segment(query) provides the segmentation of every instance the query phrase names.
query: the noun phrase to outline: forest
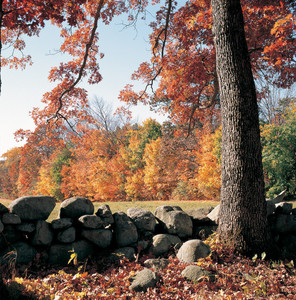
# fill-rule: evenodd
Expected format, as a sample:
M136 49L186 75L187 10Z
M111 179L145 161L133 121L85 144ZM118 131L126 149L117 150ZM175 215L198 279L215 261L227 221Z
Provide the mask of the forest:
M167 121L162 124L149 118L142 124L132 123L125 117L119 114L115 115L111 108L101 99L96 98L91 102L88 112L92 122L84 125L83 135L72 134L65 138L65 134L54 136L50 144L44 144L44 128L39 128L23 147L14 148L5 153L1 162L0 180L1 198L14 199L22 195L39 194L54 196L59 201L77 195L83 195L94 201L127 201L219 199L221 183L221 129L218 109L214 116L188 131L188 126ZM296 144L296 102L294 97L281 99L273 109L273 114L268 120L262 112L261 136L263 148L263 160L267 197L271 198L286 188L290 197L296 194L296 164L295 160Z

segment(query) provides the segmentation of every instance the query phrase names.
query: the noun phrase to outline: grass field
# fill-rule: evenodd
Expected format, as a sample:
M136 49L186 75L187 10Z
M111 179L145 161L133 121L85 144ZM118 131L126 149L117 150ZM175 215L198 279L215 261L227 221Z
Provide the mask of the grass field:
M112 213L120 211L126 212L129 208L133 207L137 207L145 209L150 211L154 213L156 208L162 205L179 206L184 210L188 210L203 207L207 207L211 206L214 207L220 203L217 201L203 201L198 201L146 201L124 202L94 202L95 212L97 211L98 207L104 204L109 204ZM53 211L49 217L48 222L58 217L59 210L60 206L60 203L57 204ZM8 206L11 200L4 199L0 199L0 203L5 204L3 205Z

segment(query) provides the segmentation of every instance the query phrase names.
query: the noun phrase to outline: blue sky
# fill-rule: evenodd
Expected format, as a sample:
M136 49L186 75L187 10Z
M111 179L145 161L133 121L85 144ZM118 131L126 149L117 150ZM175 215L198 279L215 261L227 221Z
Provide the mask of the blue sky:
M7 68L2 68L2 92L0 98L0 156L8 150L16 146L23 145L14 141L14 132L19 129L34 129L34 125L29 113L33 107L41 107L41 99L43 94L52 88L47 79L50 68L56 65L65 58L60 55L47 55L59 47L59 32L51 26L47 26L41 33L39 37L28 38L25 53L31 55L34 63L32 66L28 66L24 71L18 70L11 70ZM137 31L133 28L123 29L122 22L124 17L118 17L108 26L100 25L99 29L100 35L100 50L106 55L100 62L100 68L103 76L103 80L99 85L89 86L80 84L88 90L90 99L95 96L103 98L106 102L111 104L115 108L120 104L117 99L119 92L127 83L131 83L130 77L134 70L136 70L140 63L149 59L150 55L150 46L148 40L148 35L150 31L146 21L140 21L137 27ZM141 122L149 117L156 118L159 122L163 121L166 117L150 112L149 107L140 106L133 109L133 114L134 118ZM8 53L3 52L3 56Z

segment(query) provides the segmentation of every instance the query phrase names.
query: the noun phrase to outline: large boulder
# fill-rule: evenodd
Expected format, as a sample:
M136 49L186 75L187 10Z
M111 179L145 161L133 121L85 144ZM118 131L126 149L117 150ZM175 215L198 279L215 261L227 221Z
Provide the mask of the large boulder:
M136 275L133 279L133 281L129 288L131 291L140 292L145 292L148 288L152 288L156 286L157 283L160 279L158 275L156 273L149 269L146 268L144 269L136 274Z
M93 245L89 242L85 240L80 240L73 243L72 244L72 248L77 255L78 260L83 260L87 258L89 256L93 254L94 250L94 249Z
M49 263L55 265L67 265L68 262L70 258L72 248L72 244L55 244L51 246L49 252Z
M139 232L146 233L152 233L155 231L156 221L155 217L154 216L150 211L140 208L131 208L127 210L127 214L133 221L139 231Z
M76 235L76 231L74 227L70 227L62 231L58 232L57 236L57 240L62 243L71 243L75 241Z
M176 206L161 206L155 209L155 215L158 220L162 225L165 231L170 234L174 234L179 236L180 237L188 237L192 236L192 232L193 224L191 219L189 215L182 211L180 207Z
M28 244L20 241L21 242L14 243L13 246L17 254L16 257L16 263L19 264L25 264L31 262L35 257L37 253L36 249Z
M209 207L205 208L201 208L188 210L184 211L191 217L194 226L204 224L208 224L212 222L207 216L213 209L213 207Z
M81 197L75 197L67 199L61 203L60 208L60 212L59 217L62 218L70 218L77 219L84 215L92 215L94 212L94 208L93 204L89 199Z
M164 216L166 216L168 212L175 211L184 211L180 208L182 207L177 206L173 206L163 205L165 206L160 206L156 208L154 215L161 220L162 219L166 217Z
M138 240L138 235L136 226L134 224L128 216L123 212L118 212L113 214L115 227L114 227L116 242L119 247L123 247L135 244Z
M183 262L190 263L196 262L199 258L204 258L208 256L211 252L209 246L202 242L201 240L196 239L194 240L190 240L184 243L179 250L177 254L177 258L181 261Z
M31 221L34 220L46 220L54 208L56 204L55 198L48 196L25 196L15 200L10 203L9 208L10 212L16 214L23 220Z
M84 228L95 229L100 229L104 227L103 222L101 218L95 215L83 215L85 216L81 216L78 220L82 225Z
M79 261L83 260L93 253L94 249L93 245L89 242L84 240L80 240L70 244L55 244L50 247L49 254L49 262L50 264L59 265L67 265L71 255L73 252L77 254L77 258Z
M2 216L2 220L3 224L8 225L16 225L21 224L21 220L19 216L13 213L6 213Z
M218 205L208 214L207 215L208 218L213 222L217 224L219 223L219 218L220 204Z
M38 220L36 224L36 230L32 241L32 245L37 246L46 246L50 245L53 239L53 233L50 228L48 223L42 220Z
M173 247L178 244L181 244L181 239L177 236L166 234L158 234L153 237L152 244L150 250L154 256L159 256L163 254L165 254Z
M113 224L114 222L114 220L113 215L109 206L104 204L100 206L95 214L101 218L103 222L104 226L105 227L106 227Z
M199 266L195 265L189 265L181 273L184 278L191 281L196 282L205 277L209 278L212 282L214 279L214 275L210 272L206 270Z
M112 233L110 230L106 229L85 229L81 231L82 238L83 237L97 246L101 248L106 248L110 246L112 239Z
M36 227L34 223L27 222L16 226L17 230L18 230L25 233L31 233L35 231Z
M54 231L55 230L64 230L72 226L73 224L73 220L70 218L61 218L53 220L52 219L51 226Z

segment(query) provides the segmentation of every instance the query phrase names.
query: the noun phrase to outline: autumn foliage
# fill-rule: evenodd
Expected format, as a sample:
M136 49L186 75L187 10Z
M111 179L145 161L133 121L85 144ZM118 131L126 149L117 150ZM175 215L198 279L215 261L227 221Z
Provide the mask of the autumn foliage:
M31 114L36 126L33 132L18 130L17 139L26 139L26 145L9 151L2 157L0 182L2 195L9 197L39 193L53 195L59 199L76 195L82 195L94 200L106 201L129 200L218 198L220 187L220 149L221 137L219 132L220 116L219 92L215 66L215 52L213 40L211 7L210 0L192 0L182 3L171 1L134 1L54 0L40 1L27 0L23 1L1 1L1 67L22 68L34 61L29 55L24 56L25 37L37 35L49 22L60 30L61 43L59 51L68 57L58 66L53 66L48 77L55 87L43 95L44 108L34 108ZM155 19L150 25L152 32L149 38L151 49L151 60L141 64L131 77L144 82L143 90L137 91L129 83L118 97L128 105L143 102L158 111L164 111L170 116L170 122L159 124L152 120L147 120L142 124L131 124L123 122L112 128L106 126L106 119L96 119L101 112L91 113L87 91L78 85L83 80L91 84L98 84L102 79L98 62L105 56L100 50L100 37L98 23L108 25L116 16L125 14L131 25L144 15L149 5L158 6ZM294 0L241 1L245 20L246 35L259 101L266 97L266 83L282 88L289 88L295 81L295 12L296 8ZM266 158L266 182L274 182L272 163ZM263 130L266 138L274 137ZM274 183L282 188L286 183Z
M14 193L8 191L3 182L1 191L10 197L25 194L38 194L51 195L61 199L77 195L83 195L93 200L106 201L133 200L160 200L177 199L218 198L220 185L219 159L214 152L215 133L210 131L205 135L205 129L197 129L187 138L187 132L170 123L160 124L154 120L148 119L141 125L126 125L122 128L118 127L112 132L108 132L103 128L89 128L83 136L69 140L65 143L62 139L51 148L43 145L43 141L38 141L35 136L31 136L24 147L14 149L4 155L6 161L2 168L8 172L15 172L15 159L18 164L17 173L10 179L15 187ZM212 170L207 174L203 174L203 169L210 160ZM210 183L207 188L199 188L204 180Z

